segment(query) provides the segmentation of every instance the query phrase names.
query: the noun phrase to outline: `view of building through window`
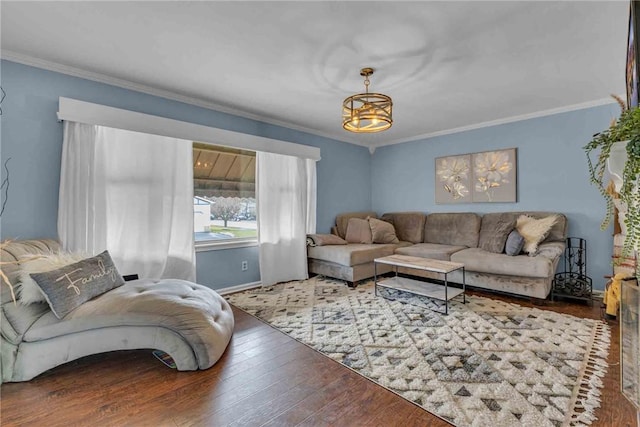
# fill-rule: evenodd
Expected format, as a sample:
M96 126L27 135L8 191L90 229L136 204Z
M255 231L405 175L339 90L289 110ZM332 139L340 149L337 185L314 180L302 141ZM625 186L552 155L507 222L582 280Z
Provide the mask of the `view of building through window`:
M194 233L196 242L229 240L236 239L257 239L256 207L255 194L255 152L229 148L202 143L193 142L194 207Z

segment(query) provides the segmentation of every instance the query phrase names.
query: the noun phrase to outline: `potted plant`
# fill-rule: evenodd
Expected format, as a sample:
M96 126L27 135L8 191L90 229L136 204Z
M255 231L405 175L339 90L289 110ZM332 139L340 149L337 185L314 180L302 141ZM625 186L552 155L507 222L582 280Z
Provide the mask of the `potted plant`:
M637 185L640 172L640 107L628 108L625 102L616 96L612 95L620 105L622 110L620 117L612 122L609 128L594 135L592 140L583 147L587 155L590 179L591 183L597 186L606 201L607 207L606 215L601 224L601 229L606 229L614 215L614 197L619 197L622 206L626 208L624 223L626 227L626 233L623 250L623 257L627 257L634 252L639 245L640 239L640 196ZM617 192L611 190L610 186L604 182L604 173L607 168L607 163L612 154L612 149L620 148L625 145L626 159L622 173L622 185ZM599 150L599 154L595 163L592 159L593 152ZM638 266L636 266L636 276L638 273Z

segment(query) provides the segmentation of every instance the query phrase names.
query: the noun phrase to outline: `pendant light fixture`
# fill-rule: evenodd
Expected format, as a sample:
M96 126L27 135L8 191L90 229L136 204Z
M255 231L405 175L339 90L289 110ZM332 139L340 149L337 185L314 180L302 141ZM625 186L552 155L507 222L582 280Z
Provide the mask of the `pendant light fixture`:
M393 122L392 117L392 101L390 97L386 95L377 93L369 93L369 78L374 72L374 68L364 68L360 71L360 75L364 77L365 93L356 94L346 98L343 103L343 127L345 130L357 133L371 133L383 131L390 128Z

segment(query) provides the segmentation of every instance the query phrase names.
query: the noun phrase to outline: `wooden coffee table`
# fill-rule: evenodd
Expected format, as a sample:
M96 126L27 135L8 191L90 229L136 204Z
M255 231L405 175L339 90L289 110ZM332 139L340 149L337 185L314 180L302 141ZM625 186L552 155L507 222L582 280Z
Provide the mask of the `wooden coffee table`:
M464 264L446 261L425 258L402 255L393 255L374 259L374 287L376 297L378 286L404 291L434 299L444 301L445 310L443 314L448 315L448 301L462 294L464 303L466 303L465 289L466 291L465 269ZM398 276L398 267L403 267L411 269L426 271L441 274L444 280L444 284L432 283L425 280L417 280ZM387 278L378 281L377 276L377 264L387 264L395 267L395 276ZM450 288L448 285L448 274L458 269L462 269L462 288Z

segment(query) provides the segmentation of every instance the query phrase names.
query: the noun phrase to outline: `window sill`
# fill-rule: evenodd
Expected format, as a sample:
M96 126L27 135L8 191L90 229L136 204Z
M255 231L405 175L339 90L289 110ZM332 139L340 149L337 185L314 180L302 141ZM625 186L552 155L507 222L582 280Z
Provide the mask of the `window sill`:
M211 251L228 249L248 247L254 247L259 245L257 239L235 239L233 240L219 241L215 241L195 242L195 249L196 253L199 252Z

